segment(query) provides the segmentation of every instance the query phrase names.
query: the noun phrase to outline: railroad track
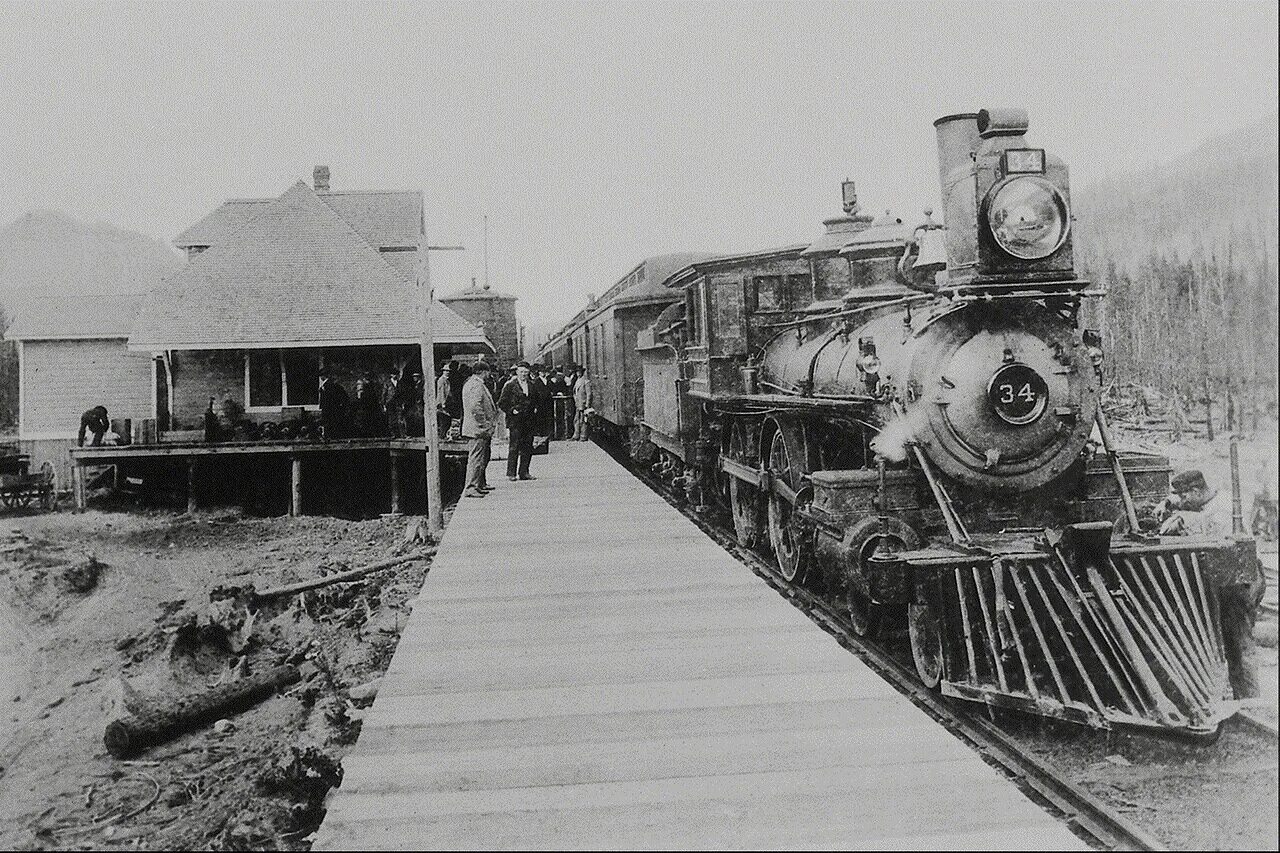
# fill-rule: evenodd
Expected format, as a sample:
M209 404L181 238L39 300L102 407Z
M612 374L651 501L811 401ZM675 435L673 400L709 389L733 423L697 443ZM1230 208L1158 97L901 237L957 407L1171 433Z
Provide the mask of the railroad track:
M842 614L814 592L786 581L772 564L754 552L740 546L734 537L674 499L660 483L614 448L602 445L615 459L810 618L919 707L982 755L984 759L1015 781L1024 791L1062 817L1075 833L1101 850L1167 850L1162 842L1071 781L1063 771L1038 756L1030 755L987 718L950 702L921 685L913 672L882 648L856 635Z

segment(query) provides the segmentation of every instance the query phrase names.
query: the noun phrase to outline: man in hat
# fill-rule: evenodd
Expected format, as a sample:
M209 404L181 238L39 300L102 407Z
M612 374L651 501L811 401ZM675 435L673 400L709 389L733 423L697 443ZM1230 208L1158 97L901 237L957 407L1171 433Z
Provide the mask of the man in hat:
M1264 591L1264 583L1230 584L1220 588L1219 607L1223 638L1230 679L1236 699L1256 697L1260 694L1253 629L1258 606ZM1202 471L1191 469L1176 474L1171 480L1172 495L1164 501L1170 513L1161 526L1160 534L1211 537L1227 537L1233 534L1231 498L1221 490L1210 487Z
M535 479L529 472L536 418L537 392L530 374L530 365L522 360L516 367L516 375L504 386L497 405L506 415L507 426L510 433L507 466L507 476L510 481Z
M572 391L575 405L574 418L575 429L573 438L578 441L588 441L587 430L588 411L593 406L593 393L589 374L584 369L574 382Z
M346 391L333 377L329 370L321 372L319 391L319 405L324 439L330 440L344 437L348 410L350 406L350 399Z
M1163 522L1160 529L1161 535L1228 536L1232 531L1232 511L1230 497L1218 489L1210 488L1201 470L1191 469L1176 474L1170 481L1172 496L1165 501L1171 513Z
M490 489L486 479L486 469L491 453L491 442L496 424L497 408L486 384L490 365L482 359L474 364L471 375L462 388L462 435L471 440L468 457L466 481L463 496L469 498L484 498Z
M546 384L552 399L553 421L552 436L558 439L566 439L570 437L572 429L572 415L573 403L570 387L561 368L557 366L552 368Z

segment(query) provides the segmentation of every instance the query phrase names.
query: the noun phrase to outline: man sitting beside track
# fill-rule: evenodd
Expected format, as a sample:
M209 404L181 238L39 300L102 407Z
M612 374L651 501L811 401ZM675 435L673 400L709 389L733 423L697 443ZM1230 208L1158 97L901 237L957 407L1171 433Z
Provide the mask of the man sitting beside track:
M1182 535L1212 537L1229 537L1233 536L1232 503L1230 496L1219 489L1212 489L1200 470L1193 469L1178 473L1170 481L1172 495L1162 503L1167 514L1160 527L1161 535ZM1237 699L1253 698L1260 694L1253 629L1258 605L1264 592L1263 584L1236 584L1222 587L1219 604L1223 638L1231 683Z
M463 496L469 498L483 498L493 489L487 485L486 468L490 458L492 437L496 423L497 408L485 382L491 366L485 361L480 359L473 365L472 372L462 389L462 435L472 440L468 455L467 476Z

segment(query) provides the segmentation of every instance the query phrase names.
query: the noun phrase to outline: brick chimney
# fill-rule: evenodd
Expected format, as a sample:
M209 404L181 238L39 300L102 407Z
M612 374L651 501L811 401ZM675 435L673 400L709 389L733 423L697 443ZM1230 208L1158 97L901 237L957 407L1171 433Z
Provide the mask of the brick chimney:
M330 188L330 171L328 165L316 165L313 170L313 186L316 191L328 191Z

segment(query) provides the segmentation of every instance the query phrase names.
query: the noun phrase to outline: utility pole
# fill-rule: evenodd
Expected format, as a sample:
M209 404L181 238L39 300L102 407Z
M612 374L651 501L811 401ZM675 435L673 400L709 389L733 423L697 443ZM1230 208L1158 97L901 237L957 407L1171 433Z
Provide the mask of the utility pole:
M436 416L437 411L434 348L431 324L431 307L433 300L433 289L430 282L428 253L433 250L462 250L462 246L429 246L423 237L421 244L418 290L421 335L420 342L421 371L423 378L423 400L424 434L426 442L426 456L424 470L427 505L427 521L429 534L438 539L443 530L442 495L440 476L440 439Z
M488 218L486 214L483 218L483 244L484 284L485 289L488 290L490 286L489 271L488 238L488 227L487 229Z

